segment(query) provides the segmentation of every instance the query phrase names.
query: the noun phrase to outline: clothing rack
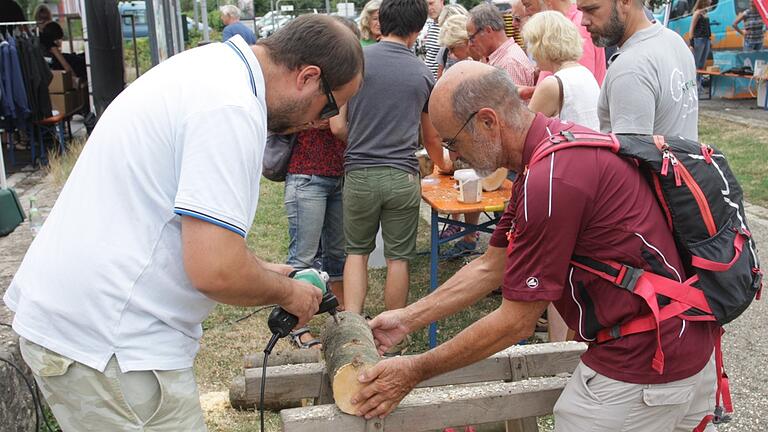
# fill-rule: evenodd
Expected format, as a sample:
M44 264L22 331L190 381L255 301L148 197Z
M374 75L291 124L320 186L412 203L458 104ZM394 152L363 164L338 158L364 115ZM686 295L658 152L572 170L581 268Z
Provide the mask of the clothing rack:
M0 26L8 26L25 25L29 25L33 24L35 25L38 23L35 21L18 21L14 22L0 22Z

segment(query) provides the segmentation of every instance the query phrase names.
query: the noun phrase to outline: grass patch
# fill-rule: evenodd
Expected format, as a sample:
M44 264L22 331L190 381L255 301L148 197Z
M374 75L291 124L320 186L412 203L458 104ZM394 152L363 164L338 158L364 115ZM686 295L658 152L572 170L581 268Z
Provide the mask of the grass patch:
M761 128L745 126L709 117L702 116L699 123L699 135L701 141L714 146L721 150L728 158L729 163L744 190L745 198L750 203L768 207L768 175L766 175L766 166L768 166L768 130Z
M81 137L76 137L68 142L64 154L60 153L57 146L49 151L48 156L49 162L46 168L47 172L47 178L55 187L61 189L69 176L86 143L86 139Z

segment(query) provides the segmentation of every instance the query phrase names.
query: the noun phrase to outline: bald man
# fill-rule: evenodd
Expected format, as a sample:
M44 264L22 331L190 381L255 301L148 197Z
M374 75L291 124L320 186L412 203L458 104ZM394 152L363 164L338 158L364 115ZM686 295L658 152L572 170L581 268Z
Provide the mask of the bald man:
M595 341L596 332L643 313L643 299L570 265L573 254L621 262L649 270L648 253L682 273L682 268L675 245L652 191L634 164L604 149L577 147L560 150L524 171L534 151L552 135L565 131L585 133L588 129L530 112L520 101L508 73L478 62L461 62L451 68L437 84L430 100L430 116L449 149L456 152L483 176L502 166L521 173L515 185L512 199L491 238L486 254L464 267L432 294L405 308L383 313L370 322L379 350L383 352L407 334L469 306L502 283L503 297L501 306L445 343L423 354L386 359L364 373L359 380L367 384L354 399L365 418L388 415L418 382L479 361L530 336L542 311L552 301L580 340ZM650 367L656 341L655 332L639 333L589 347L554 408L555 431L691 431L714 406L715 368L713 324L700 322L684 323L677 318L661 323L661 338L667 354L664 375L659 375Z

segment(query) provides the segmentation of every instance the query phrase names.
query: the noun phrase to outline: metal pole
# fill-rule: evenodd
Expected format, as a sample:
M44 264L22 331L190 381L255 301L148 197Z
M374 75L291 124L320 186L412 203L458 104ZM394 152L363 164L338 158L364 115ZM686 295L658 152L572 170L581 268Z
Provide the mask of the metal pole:
M664 27L668 27L670 17L672 2L668 0L665 4L665 10L664 19L663 23Z
M200 11L202 20L203 28L203 41L208 42L210 41L208 26L207 0L200 0L201 9Z
M325 0L326 12L326 14L330 14L331 13L330 6L330 0Z
M157 65L161 61L160 54L160 48L158 42L157 26L154 6L154 2L159 0L146 0L146 4L145 8L148 27L151 61L153 66Z
M199 16L198 12L199 8L199 0L194 0L193 3L193 14L195 27L197 27L197 23L199 22Z
M274 34L276 24L275 23L276 17L275 19L276 9L276 5L274 0L271 0L271 9L272 17L271 15L272 21L272 30ZM278 4L279 2L279 0L278 0Z
M132 34L132 40L134 55L134 59L136 74L137 79L140 75L140 70L138 54L137 46L136 33L135 22L135 18L133 14L129 14L127 15L123 15L120 17L124 18L129 17L131 22Z

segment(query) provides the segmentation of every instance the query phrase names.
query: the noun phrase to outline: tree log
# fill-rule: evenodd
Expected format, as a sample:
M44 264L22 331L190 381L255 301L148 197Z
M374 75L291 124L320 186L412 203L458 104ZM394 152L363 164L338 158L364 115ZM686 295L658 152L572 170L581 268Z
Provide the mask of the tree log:
M270 355L268 362L268 366L274 366L309 363L319 363L321 360L321 351L317 349L297 349L295 350L278 352ZM264 354L261 352L253 354L246 354L244 357L244 365L245 369L254 368L260 368L263 364Z
M350 399L363 387L358 381L358 377L361 372L377 363L380 359L376 349L371 330L363 317L357 314L349 312L338 313L339 325L330 317L322 335L323 349L328 373L331 380L333 393L336 404L342 412L354 415L357 407L351 404Z

